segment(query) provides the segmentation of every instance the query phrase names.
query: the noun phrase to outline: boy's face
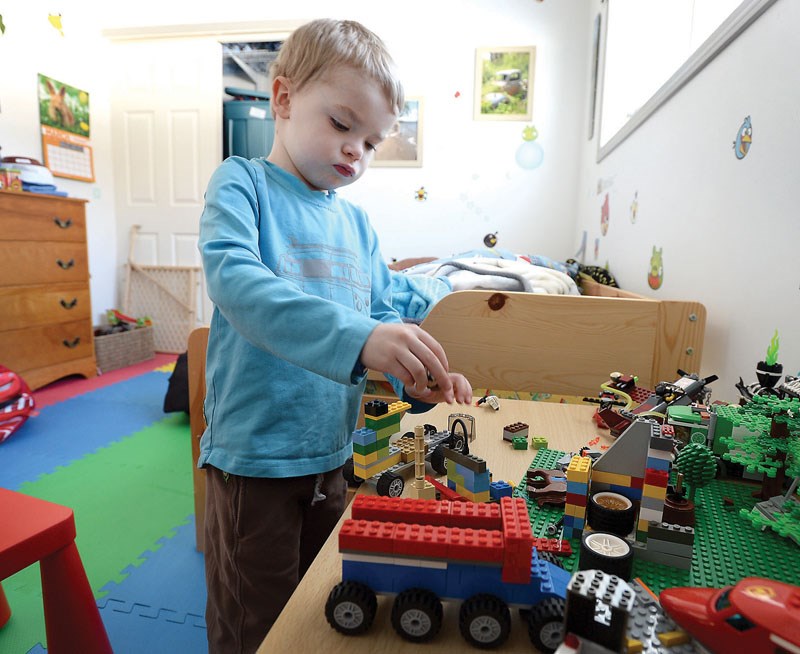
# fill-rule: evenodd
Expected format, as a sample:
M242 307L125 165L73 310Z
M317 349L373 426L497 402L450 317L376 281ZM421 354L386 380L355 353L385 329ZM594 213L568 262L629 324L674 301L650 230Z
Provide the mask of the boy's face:
M287 78L277 77L272 84L276 123L275 145L267 159L303 180L312 190L334 189L351 184L361 177L372 159L375 149L384 139L396 121L395 111L377 83L363 77L355 69L344 67L326 74L324 80L313 80L297 90Z

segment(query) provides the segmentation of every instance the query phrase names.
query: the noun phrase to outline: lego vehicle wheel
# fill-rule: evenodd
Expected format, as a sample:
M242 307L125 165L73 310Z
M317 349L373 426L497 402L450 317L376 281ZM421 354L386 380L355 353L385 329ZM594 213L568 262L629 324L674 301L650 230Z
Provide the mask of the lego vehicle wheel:
M401 497L405 483L403 478L399 475L390 471L386 471L380 475L375 486L379 496L388 497Z
M558 648L564 638L564 626L565 600L558 598L549 598L542 601L531 609L528 619L528 632L531 641L536 648L546 654L550 654Z
M587 521L593 530L609 532L625 538L633 529L636 513L636 507L628 498L618 493L604 491L596 493L590 497L587 509Z
M336 585L329 595L325 608L326 619L334 629L345 635L355 635L363 633L368 630L374 619L377 609L377 600L374 592L367 586L358 582L344 581Z
M537 550L538 559L546 561L562 569L566 569L565 568L560 558L556 554L552 552L542 551Z
M633 552L629 543L622 538L612 533L591 531L583 533L581 540L580 554L578 570L596 569L618 577L626 581L631 577L633 562Z
M459 615L459 628L462 635L468 643L479 648L494 648L505 642L510 632L511 625L509 609L505 603L494 595L486 594L478 594L469 598L461 605Z
M400 636L411 642L426 642L432 639L440 630L443 617L443 610L441 602L435 594L425 589L410 589L400 593L396 598L393 605L391 616L392 625Z
M465 455L469 454L469 434L465 423L462 419L458 418L453 421L451 428L451 434L446 443L453 449Z
M431 454L430 461L431 466L436 473L440 475L447 475L447 459L445 455L445 451L446 445L438 445Z
M354 470L354 466L353 459L349 458L345 463L342 470L342 474L346 481L349 485L357 487L361 485L364 481L363 479L355 475Z

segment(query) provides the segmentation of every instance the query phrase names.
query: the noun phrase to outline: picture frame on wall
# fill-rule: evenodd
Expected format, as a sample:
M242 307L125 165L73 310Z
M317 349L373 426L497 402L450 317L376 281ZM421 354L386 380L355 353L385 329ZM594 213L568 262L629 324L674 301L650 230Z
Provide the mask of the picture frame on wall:
M422 167L422 115L423 103L421 98L407 98L402 112L387 138L378 146L371 165L375 167Z
M499 46L497 47L481 47L476 50L474 116L475 120L509 120L530 121L532 117L533 94L536 46Z

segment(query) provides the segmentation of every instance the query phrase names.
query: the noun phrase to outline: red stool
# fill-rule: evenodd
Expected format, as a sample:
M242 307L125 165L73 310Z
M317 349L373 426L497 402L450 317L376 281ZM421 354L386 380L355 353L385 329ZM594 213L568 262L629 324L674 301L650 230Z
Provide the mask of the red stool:
M73 511L69 508L9 490L0 487L0 581L38 561L40 565L48 651L52 654L79 652L83 654L111 654L112 650L74 540L76 535Z

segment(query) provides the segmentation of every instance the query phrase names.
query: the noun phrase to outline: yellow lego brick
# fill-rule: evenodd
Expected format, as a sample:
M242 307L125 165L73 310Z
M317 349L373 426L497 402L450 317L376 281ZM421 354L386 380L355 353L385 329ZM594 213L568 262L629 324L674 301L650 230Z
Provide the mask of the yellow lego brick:
M649 520L647 519L639 519L638 522L637 526L637 530L640 531L647 533L649 530Z
M644 484L643 489L643 496L648 497L659 499L664 499L666 496L666 488Z
M490 498L490 494L488 490L477 493L473 493L461 487L457 486L456 491L458 493L469 500L476 503L488 502Z
M588 483L591 469L591 461L589 457L582 457L575 455L572 458L566 472L568 480Z
M598 471L594 470L591 481L596 482L612 484L629 488L631 486L632 480L630 476L616 473Z
M369 466L357 466L354 459L354 474L359 477L366 479L375 475L399 463L400 459L400 453L397 449L387 459L381 460L376 463Z
M627 637L626 642L625 650L626 654L638 654L643 651L643 643L639 640Z
M366 455L362 455L354 452L353 457L354 464L362 467L366 467L371 465L377 462L380 458L377 451Z
M586 515L586 506L579 506L575 505L573 511L570 515L583 519L585 519Z
M659 633L658 637L663 647L669 648L689 643L690 641L690 636L685 632L681 630Z

